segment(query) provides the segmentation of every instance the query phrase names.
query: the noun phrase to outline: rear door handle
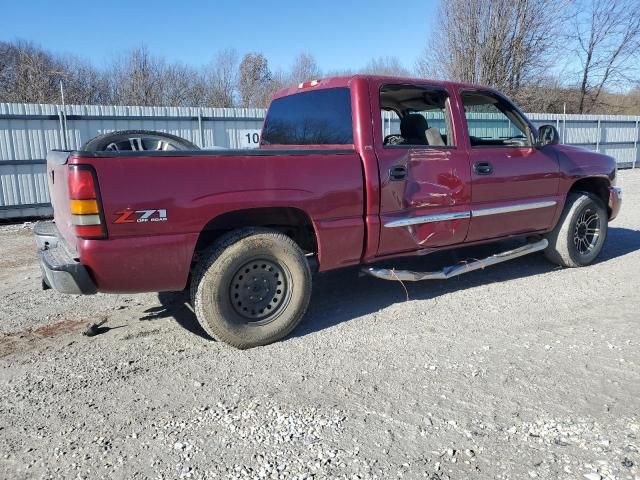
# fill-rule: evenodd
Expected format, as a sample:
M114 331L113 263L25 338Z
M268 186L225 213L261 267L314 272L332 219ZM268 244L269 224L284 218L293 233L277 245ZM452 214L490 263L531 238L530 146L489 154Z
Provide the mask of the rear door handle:
M491 163L484 161L479 161L481 162L476 162L474 165L474 172L479 175L491 175L493 172L493 168L491 164Z
M402 180L406 178L407 174L407 167L403 165L398 165L391 167L389 171L389 176L390 180Z

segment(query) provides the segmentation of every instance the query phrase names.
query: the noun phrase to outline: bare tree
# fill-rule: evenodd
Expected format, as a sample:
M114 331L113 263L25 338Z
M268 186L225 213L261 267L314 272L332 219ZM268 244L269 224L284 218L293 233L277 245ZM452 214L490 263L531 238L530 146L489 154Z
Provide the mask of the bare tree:
M575 18L577 45L576 52L581 62L580 97L578 111L582 113L591 109L597 104L604 90L609 86L618 84L622 81L628 81L631 74L638 72L637 61L640 56L640 3L636 0L587 0L580 3Z
M98 70L89 63L81 58L71 56L69 57L60 57L59 64L63 73L61 73L61 79L64 87L65 101L70 104L104 104L109 102L108 83L108 79L105 73ZM60 93L58 89L56 96Z
M131 50L114 61L109 72L109 77L114 103L146 106L162 104L162 74L165 67L165 62L162 58L153 56L145 45Z
M165 64L159 71L161 95L163 105L179 106L199 106L204 103L206 95L206 89L204 76L201 72L191 67L178 63Z
M62 67L53 56L29 42L19 41L4 45L2 50L3 56L2 64L3 90L4 101L17 102L46 103L55 98L59 100L59 83L64 72Z
M295 58L292 66L289 80L291 84L298 84L302 82L320 78L322 76L322 72L313 55L306 52L301 53Z
M371 59L362 69L361 73L384 75L409 76L410 72L403 66L398 57L392 56L387 56L385 57L379 57Z
M15 70L14 66L16 62L15 58L16 54L14 46L6 42L0 42L0 100L5 102L10 101L10 96L15 80Z
M627 104L625 113L630 114L636 114L636 115L640 113L640 82L638 82L634 88L629 92L629 97L630 101Z
M47 51L29 42L21 41L13 42L0 42L0 101L19 103L57 103L61 101L60 88L60 82L64 84L65 94L68 102L87 103L95 103L101 99L105 90L104 76L87 62L75 57L62 57Z
M522 85L518 91L516 99L521 108L528 112L549 113L563 113L566 106L568 112L576 111L577 99L576 91L563 86L559 76L546 76L535 79L531 79Z
M243 58L240 64L238 82L238 89L241 107L256 107L265 106L265 91L269 90L271 85L272 77L266 57L260 53L248 53Z
M205 74L206 80L206 105L213 107L232 107L235 102L236 86L238 82L238 53L233 49L226 49L218 53L208 67Z
M0 42L0 101L32 103L60 103L60 83L64 88L66 103L89 104L166 105L185 106L205 105L209 89L204 72L179 63L168 63L161 57L151 55L146 47L136 48L118 58L105 70L98 70L89 63L77 57L56 55L28 42Z
M436 28L425 52L416 65L418 72L422 75L494 86L512 95L516 95L522 86L529 81L543 76L555 62L558 45L557 35L561 31L567 10L568 0L449 0L441 3L437 15Z
M336 69L334 70L328 70L325 74L326 77L340 77L338 76L346 77L355 75L358 73L356 70L350 69Z
M205 103L206 89L204 76L200 71L178 62L168 63L163 57L152 55L145 45L129 51L114 60L105 74L108 80L110 99L111 104L149 106L160 105L183 106L199 106Z
M293 86L297 82L293 82L291 78L291 73L280 70L272 73L270 82L266 86L262 94L261 106L268 107L274 94L280 89Z

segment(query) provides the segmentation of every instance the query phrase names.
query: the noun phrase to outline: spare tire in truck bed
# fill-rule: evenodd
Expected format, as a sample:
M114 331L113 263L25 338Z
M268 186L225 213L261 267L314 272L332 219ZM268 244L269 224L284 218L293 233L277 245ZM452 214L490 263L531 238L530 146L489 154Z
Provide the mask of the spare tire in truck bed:
M197 146L187 140L171 134L160 132L145 130L127 130L125 131L118 131L102 134L90 140L83 145L81 149L83 151L95 152L102 151L160 151L183 150L200 150Z

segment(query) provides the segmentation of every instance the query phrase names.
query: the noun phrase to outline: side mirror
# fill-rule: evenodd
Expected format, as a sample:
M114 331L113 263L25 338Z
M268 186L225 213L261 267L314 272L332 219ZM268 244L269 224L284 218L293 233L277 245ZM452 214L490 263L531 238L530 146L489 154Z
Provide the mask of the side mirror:
M556 128L552 125L543 125L538 128L538 134L536 146L539 148L549 145L554 145L559 143L559 134Z

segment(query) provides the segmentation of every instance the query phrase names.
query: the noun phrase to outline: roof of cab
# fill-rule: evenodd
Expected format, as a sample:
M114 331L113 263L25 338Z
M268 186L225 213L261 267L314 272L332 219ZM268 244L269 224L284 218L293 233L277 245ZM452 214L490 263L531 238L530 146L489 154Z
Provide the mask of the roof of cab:
M481 85L458 82L435 80L422 78L378 75L355 74L357 75L330 77L318 80L311 79L294 86L286 87L277 91L274 96L274 99L311 90L342 87L348 87L352 80L358 78L362 78L373 82L377 81L398 84L426 84L434 86L461 88L471 88L475 89L482 88L483 90L496 91L492 88Z

